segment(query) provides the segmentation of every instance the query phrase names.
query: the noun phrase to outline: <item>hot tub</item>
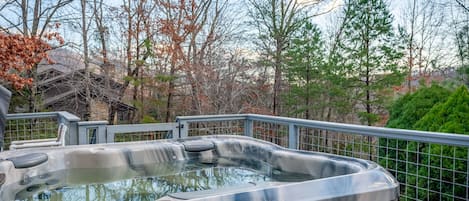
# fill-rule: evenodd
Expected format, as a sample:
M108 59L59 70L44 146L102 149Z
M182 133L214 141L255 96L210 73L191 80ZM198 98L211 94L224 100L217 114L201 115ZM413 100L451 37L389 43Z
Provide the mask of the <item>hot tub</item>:
M0 152L0 200L158 200L162 201L189 200L205 200L209 201L228 200L365 200L398 200L398 182L383 168L372 162L364 160L327 154L286 149L267 142L247 137L235 136L208 136L204 137L192 137L184 139L112 144L85 145Z

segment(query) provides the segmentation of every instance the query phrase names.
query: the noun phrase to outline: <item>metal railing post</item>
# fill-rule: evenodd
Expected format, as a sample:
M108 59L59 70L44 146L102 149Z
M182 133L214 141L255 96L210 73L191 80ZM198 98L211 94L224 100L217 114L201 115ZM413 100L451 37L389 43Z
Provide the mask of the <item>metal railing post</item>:
M86 127L82 125L79 124L83 122L79 122L77 123L78 125L78 130L77 145L86 144L85 141L86 143L87 134L88 130L87 127Z
M288 136L288 147L291 149L298 149L298 144L299 128L295 124L291 123L288 124L289 129Z
M61 123L65 124L68 128L68 134L66 137L65 141L66 145L78 145L78 123L80 120L80 118L70 113L66 112L58 112L57 114L58 118L57 119L59 124Z
M189 136L188 134L189 124L186 120L182 120L177 117L176 120L176 121L178 124L178 136L176 137L173 136L173 138L184 138Z
M99 144L103 143L107 143L107 126L108 122L106 121L99 124L98 123L97 129L97 133L96 131L97 137L96 143Z
M249 137L253 137L253 121L251 119L247 118L244 121L244 135Z
M178 139L179 137L179 125L177 125L173 127L172 132L171 130L172 136L171 135L172 139Z
M78 143L79 145L86 144L90 144L89 140L88 131L90 129L96 129L96 133L95 131L96 137L96 144L109 142L109 136L107 136L106 127L108 123L107 121L85 121L83 122L78 122Z
M74 121L76 122L70 122L68 125L68 131L69 135L68 136L68 141L66 138L66 145L78 145L78 121Z

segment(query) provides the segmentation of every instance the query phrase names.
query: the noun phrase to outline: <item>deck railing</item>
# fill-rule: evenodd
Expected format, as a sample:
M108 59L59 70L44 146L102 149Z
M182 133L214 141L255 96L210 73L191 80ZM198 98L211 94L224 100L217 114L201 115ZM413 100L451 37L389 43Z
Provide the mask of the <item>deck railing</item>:
M66 140L66 144L77 144L77 124L80 119L74 115L67 112L43 112L41 113L25 113L9 114L6 116L7 122L6 120L4 139L4 144L3 148L8 149L11 141L22 140L29 140L38 139L53 138L57 137L58 129L58 125L62 123L68 126L68 130L69 134Z
M469 200L469 135L428 132L365 126L261 115L247 114L224 115L186 116L176 117L176 123L125 125L108 125L106 121L99 121L79 122L78 118L66 112L57 112L53 113L13 114L7 116L8 121L5 138L6 144L13 140L21 140L45 138L51 134L55 136L58 123L66 123L70 129L69 138L66 144L83 144L106 143L179 138L191 136L224 134L229 135L244 135L272 142L284 147L295 149L328 153L371 160L381 165L400 181L401 200Z
M90 144L109 143L120 142L143 141L165 139L177 138L178 134L177 123L160 123L138 124L114 125L108 125L107 121L89 121L87 122L78 122L78 134L79 144Z
M179 137L202 135L233 134L245 135L275 143L281 146L296 149L321 152L372 160L384 167L400 181L401 200L469 200L469 135L440 133L366 126L317 121L282 117L249 114L242 115L185 116L176 118L180 129Z

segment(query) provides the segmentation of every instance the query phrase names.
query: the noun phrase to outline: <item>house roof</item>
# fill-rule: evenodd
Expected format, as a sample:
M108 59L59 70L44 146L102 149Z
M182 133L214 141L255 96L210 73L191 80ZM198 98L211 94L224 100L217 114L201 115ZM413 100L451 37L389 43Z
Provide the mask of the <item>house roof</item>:
M74 91L70 91L60 94L57 95L52 97L46 98L44 99L43 104L43 105L48 106L53 104L65 98L73 95L74 93Z
M80 55L70 50L62 48L49 51L49 57L54 63L50 64L45 61L41 62L38 67L38 71L39 75L43 75L44 80L38 81L38 90L46 90L53 87L58 88L62 88L62 90L58 90L59 94L55 94L50 97L45 97L43 102L46 107L74 95L80 95L84 94L84 88L79 88L84 79L85 71L83 60ZM110 101L118 106L118 108L124 108L134 110L136 110L136 108L119 100L118 91L124 87L123 85L113 79L109 79L111 90L105 90L106 76L95 69L93 72L93 67L96 69L100 67L94 64L89 64L92 66L90 74L90 78L92 83L91 93L94 98L98 97L106 101ZM45 76L47 74L50 74L54 77Z
M53 69L64 73L68 73L76 70L83 69L85 68L82 57L79 54L67 49L63 48L57 48L59 49L55 49L48 52L48 56L52 63L50 63L44 60L45 61L40 62L37 69L39 74L50 69Z

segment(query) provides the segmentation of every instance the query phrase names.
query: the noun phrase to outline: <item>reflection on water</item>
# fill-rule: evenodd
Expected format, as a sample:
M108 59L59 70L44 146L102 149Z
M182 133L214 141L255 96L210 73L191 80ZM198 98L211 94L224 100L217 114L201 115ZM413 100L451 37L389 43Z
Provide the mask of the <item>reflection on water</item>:
M74 186L70 186L52 190L47 190L32 196L25 200L116 200L154 200L171 193L180 192L188 192L201 190L214 189L221 187L241 184L251 182L270 181L269 177L262 175L250 170L231 167L213 167L208 168L184 172L175 175L155 177L138 177L130 179L101 184L93 184Z
M272 170L269 165L257 162L249 167L245 165L231 166L216 164L189 163L185 162L184 167L168 175L150 176L146 173L125 178L115 179L110 182L101 182L88 184L72 185L65 181L52 185L43 184L41 185L30 185L26 188L19 191L16 195L16 200L39 201L60 201L64 200L71 201L75 200L80 201L84 200L89 201L119 200L152 201L172 193L181 192L188 192L220 188L230 186L246 184L250 182L258 183L268 181L301 181L311 179L307 176L281 172L277 170ZM81 177L88 177L90 178L81 178L81 183L85 183L88 181L94 181L105 172L95 174L94 178L89 177L91 174L80 172ZM68 178L74 178L73 173L68 172L66 173L59 173ZM179 167L170 165L168 168L172 168Z

